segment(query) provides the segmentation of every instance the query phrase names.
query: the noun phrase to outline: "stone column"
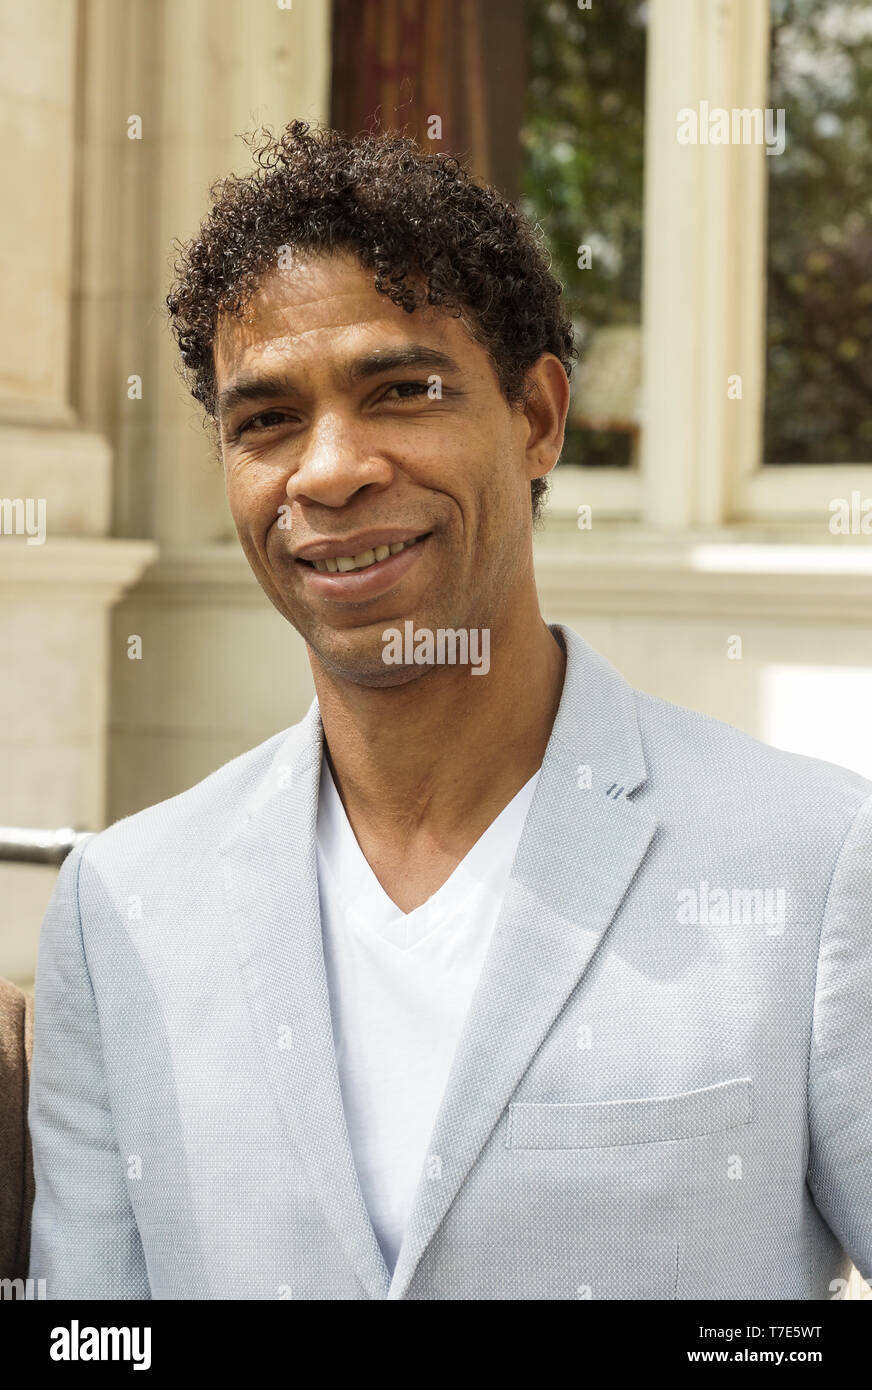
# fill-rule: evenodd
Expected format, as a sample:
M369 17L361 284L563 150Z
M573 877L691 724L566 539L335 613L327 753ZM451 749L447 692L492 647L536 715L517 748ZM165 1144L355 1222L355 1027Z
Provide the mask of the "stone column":
M107 539L110 509L111 451L104 436L81 423L71 401L72 289L76 227L77 7L62 0L2 0L0 7L0 114L7 185L0 235L0 308L4 329L0 345L0 641L4 655L0 700L0 823L22 826L98 828L104 818L108 609L141 572L154 552L149 544ZM0 972L27 984L33 973L38 926L56 875L52 869L1 865L0 872Z
M296 0L288 7L268 0L82 0L80 150L82 221L76 283L78 375L75 400L84 419L111 440L116 457L113 522L116 534L155 539L160 559L113 615L108 816L113 819L180 791L231 757L299 717L312 697L303 644L261 595L242 558L225 499L222 473L199 409L181 380L165 311L175 240L191 238L208 208L210 183L252 163L240 135L264 124L279 129L296 117L315 122L329 118L330 0ZM128 637L142 637L142 660L128 660ZM141 396L127 397L128 377L141 378Z

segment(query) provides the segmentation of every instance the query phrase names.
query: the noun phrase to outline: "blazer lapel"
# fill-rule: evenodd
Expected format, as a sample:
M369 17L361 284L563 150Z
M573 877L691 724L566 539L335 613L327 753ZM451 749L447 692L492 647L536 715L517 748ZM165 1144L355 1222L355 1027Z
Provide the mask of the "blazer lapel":
M385 1299L390 1278L363 1199L349 1141L338 1076L321 933L315 834L323 735L316 701L302 722L289 731L247 807L244 823L218 847L224 866L226 898L233 925L235 947L250 1010L276 1101L308 1174L319 1205L363 1287L372 1299Z
M431 1138L428 1154L388 1294L390 1300L403 1298L426 1249L545 1036L588 966L646 853L658 823L626 799L646 778L634 692L613 668L568 628L556 627L568 652L563 694L519 847L508 889L458 1047Z

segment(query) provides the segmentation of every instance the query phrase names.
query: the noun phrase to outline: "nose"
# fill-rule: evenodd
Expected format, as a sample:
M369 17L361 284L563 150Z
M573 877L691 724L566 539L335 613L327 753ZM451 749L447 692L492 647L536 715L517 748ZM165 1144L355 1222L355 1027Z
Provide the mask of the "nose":
M390 462L372 449L370 441L364 439L361 431L335 414L324 416L313 425L305 451L287 482L286 490L289 501L307 502L338 508L345 506L357 492L368 487L380 490L390 485L394 470Z

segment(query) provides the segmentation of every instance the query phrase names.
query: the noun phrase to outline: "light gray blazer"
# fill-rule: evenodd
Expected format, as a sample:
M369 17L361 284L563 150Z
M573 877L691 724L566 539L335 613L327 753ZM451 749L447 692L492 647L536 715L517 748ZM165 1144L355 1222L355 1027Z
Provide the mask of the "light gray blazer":
M321 942L314 837L323 731L315 702L302 722L233 761L187 792L113 825L78 848L64 863L40 938L30 1114L37 1177L30 1274L46 1279L49 1298L272 1299L827 1299L840 1294L851 1256L867 1279L872 1267L872 784L844 769L774 750L719 722L635 691L570 629L559 628L569 653L564 691L498 923L442 1102L395 1272L387 1271L361 1195L342 1113Z

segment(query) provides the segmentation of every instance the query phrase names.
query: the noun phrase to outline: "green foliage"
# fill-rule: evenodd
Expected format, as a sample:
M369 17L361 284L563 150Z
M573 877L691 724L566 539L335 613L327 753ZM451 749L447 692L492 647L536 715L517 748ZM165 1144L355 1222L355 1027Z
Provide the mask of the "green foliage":
M765 157L769 181L767 359L764 459L768 462L872 462L872 8L867 0L773 0L770 106L785 108L787 143L783 155ZM642 257L643 128L646 37L645 6L634 0L593 0L591 10L579 10L573 0L530 0L528 7L529 101L521 136L523 152L522 205L540 224L553 254L555 271L564 284L582 358L595 327L639 322ZM569 461L620 463L627 460L627 440L619 436L575 431L564 454ZM578 247L585 242L593 247L592 269L578 268Z
M598 326L640 323L644 91L646 38L644 5L623 0L594 0L590 10L579 10L573 0L530 1L527 8L529 80L527 110L520 137L524 154L521 205L541 226L553 255L555 272L564 284L582 361L591 330ZM567 440L565 459L574 462L621 464L629 460L627 437L576 430ZM579 248L583 243L592 246L591 269L578 268Z
M767 372L764 458L768 462L872 462L872 129L872 9L864 0L778 0L773 5L770 106L785 108L787 139L784 155L767 159L769 178Z

